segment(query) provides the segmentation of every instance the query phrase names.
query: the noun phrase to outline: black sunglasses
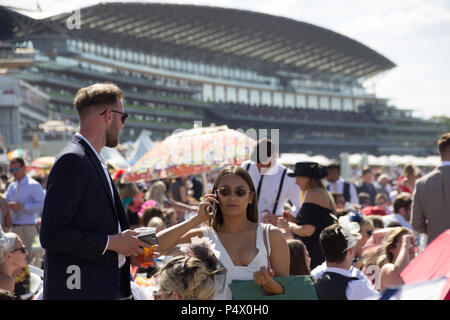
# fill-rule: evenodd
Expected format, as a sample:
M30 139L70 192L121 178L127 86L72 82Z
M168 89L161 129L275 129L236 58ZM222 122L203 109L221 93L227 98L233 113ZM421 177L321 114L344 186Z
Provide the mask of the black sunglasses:
M20 251L24 254L26 254L26 247L24 246L17 248L11 251L13 253L17 251Z
M233 191L229 188L221 188L217 190L220 195L225 197L229 196L232 192ZM234 192L236 196L241 197L245 196L249 191L243 188L237 188Z
M121 114L122 115L121 117L121 121L123 125L124 125L128 116L128 115L129 114L125 113L111 109L112 112ZM108 109L107 109L101 113L100 114L100 115L104 115Z

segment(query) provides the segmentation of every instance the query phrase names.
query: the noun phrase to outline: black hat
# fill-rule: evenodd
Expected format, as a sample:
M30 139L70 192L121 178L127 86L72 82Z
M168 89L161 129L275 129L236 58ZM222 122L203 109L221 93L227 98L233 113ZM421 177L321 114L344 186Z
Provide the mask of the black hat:
M301 176L313 178L317 179L321 179L327 176L327 171L326 167L322 166L315 162L297 162L295 165L294 172L290 173L288 173L288 176L292 177Z

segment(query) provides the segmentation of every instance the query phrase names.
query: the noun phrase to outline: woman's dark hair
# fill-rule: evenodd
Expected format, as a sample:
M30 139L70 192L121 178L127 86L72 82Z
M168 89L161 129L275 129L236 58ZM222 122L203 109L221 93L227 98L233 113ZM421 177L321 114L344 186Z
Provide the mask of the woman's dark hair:
M287 242L289 248L290 254L290 268L289 275L310 275L310 269L306 262L305 255L306 257L306 247L303 242L297 239L288 239Z
M247 219L253 222L258 222L258 210L257 203L258 201L253 182L250 176L247 171L243 168L235 166L231 166L226 168L225 168L219 173L214 182L213 187L213 192L216 191L219 184L224 177L230 175L236 175L242 178L247 184L249 186L250 192L253 192L253 199L252 203L248 205L247 210ZM217 211L215 215L211 218L209 224L215 229L223 224L223 216L219 206L217 206Z

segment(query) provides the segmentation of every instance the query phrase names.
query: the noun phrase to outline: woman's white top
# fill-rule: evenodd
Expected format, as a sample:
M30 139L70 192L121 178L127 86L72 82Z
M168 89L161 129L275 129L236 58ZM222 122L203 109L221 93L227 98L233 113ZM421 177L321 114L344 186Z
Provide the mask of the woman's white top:
M213 300L232 300L232 293L228 286L233 280L253 280L253 274L261 269L261 267L267 267L268 263L267 251L264 242L264 238L263 234L264 230L263 224L259 223L257 228L256 241L256 248L258 249L258 253L253 259L248 266L236 266L233 262L214 229L210 227L202 227L203 236L209 238L216 244L214 248L220 252L220 257L219 259L227 270L225 284L225 288L221 288L222 284L216 282L216 293ZM269 253L271 252L269 236L268 232L269 228L266 228L266 236Z

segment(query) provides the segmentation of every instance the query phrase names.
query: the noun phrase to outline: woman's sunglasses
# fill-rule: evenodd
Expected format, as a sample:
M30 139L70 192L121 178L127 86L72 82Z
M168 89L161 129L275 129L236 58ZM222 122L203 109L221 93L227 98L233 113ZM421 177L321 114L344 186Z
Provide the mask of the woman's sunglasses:
M125 113L111 109L112 112L121 114L122 115L121 117L121 121L123 125L124 125L128 116L128 115L129 114ZM104 115L105 114L107 110L106 110L101 113L100 114L100 115Z
M24 254L26 254L26 247L24 246L17 248L11 251L13 253L17 251L20 251Z
M243 188L239 188L235 190L234 189L234 194L239 197L243 197L244 196L248 193L251 192ZM232 190L228 188L220 188L222 189L218 189L218 192L221 196L225 197L229 196L232 192Z

